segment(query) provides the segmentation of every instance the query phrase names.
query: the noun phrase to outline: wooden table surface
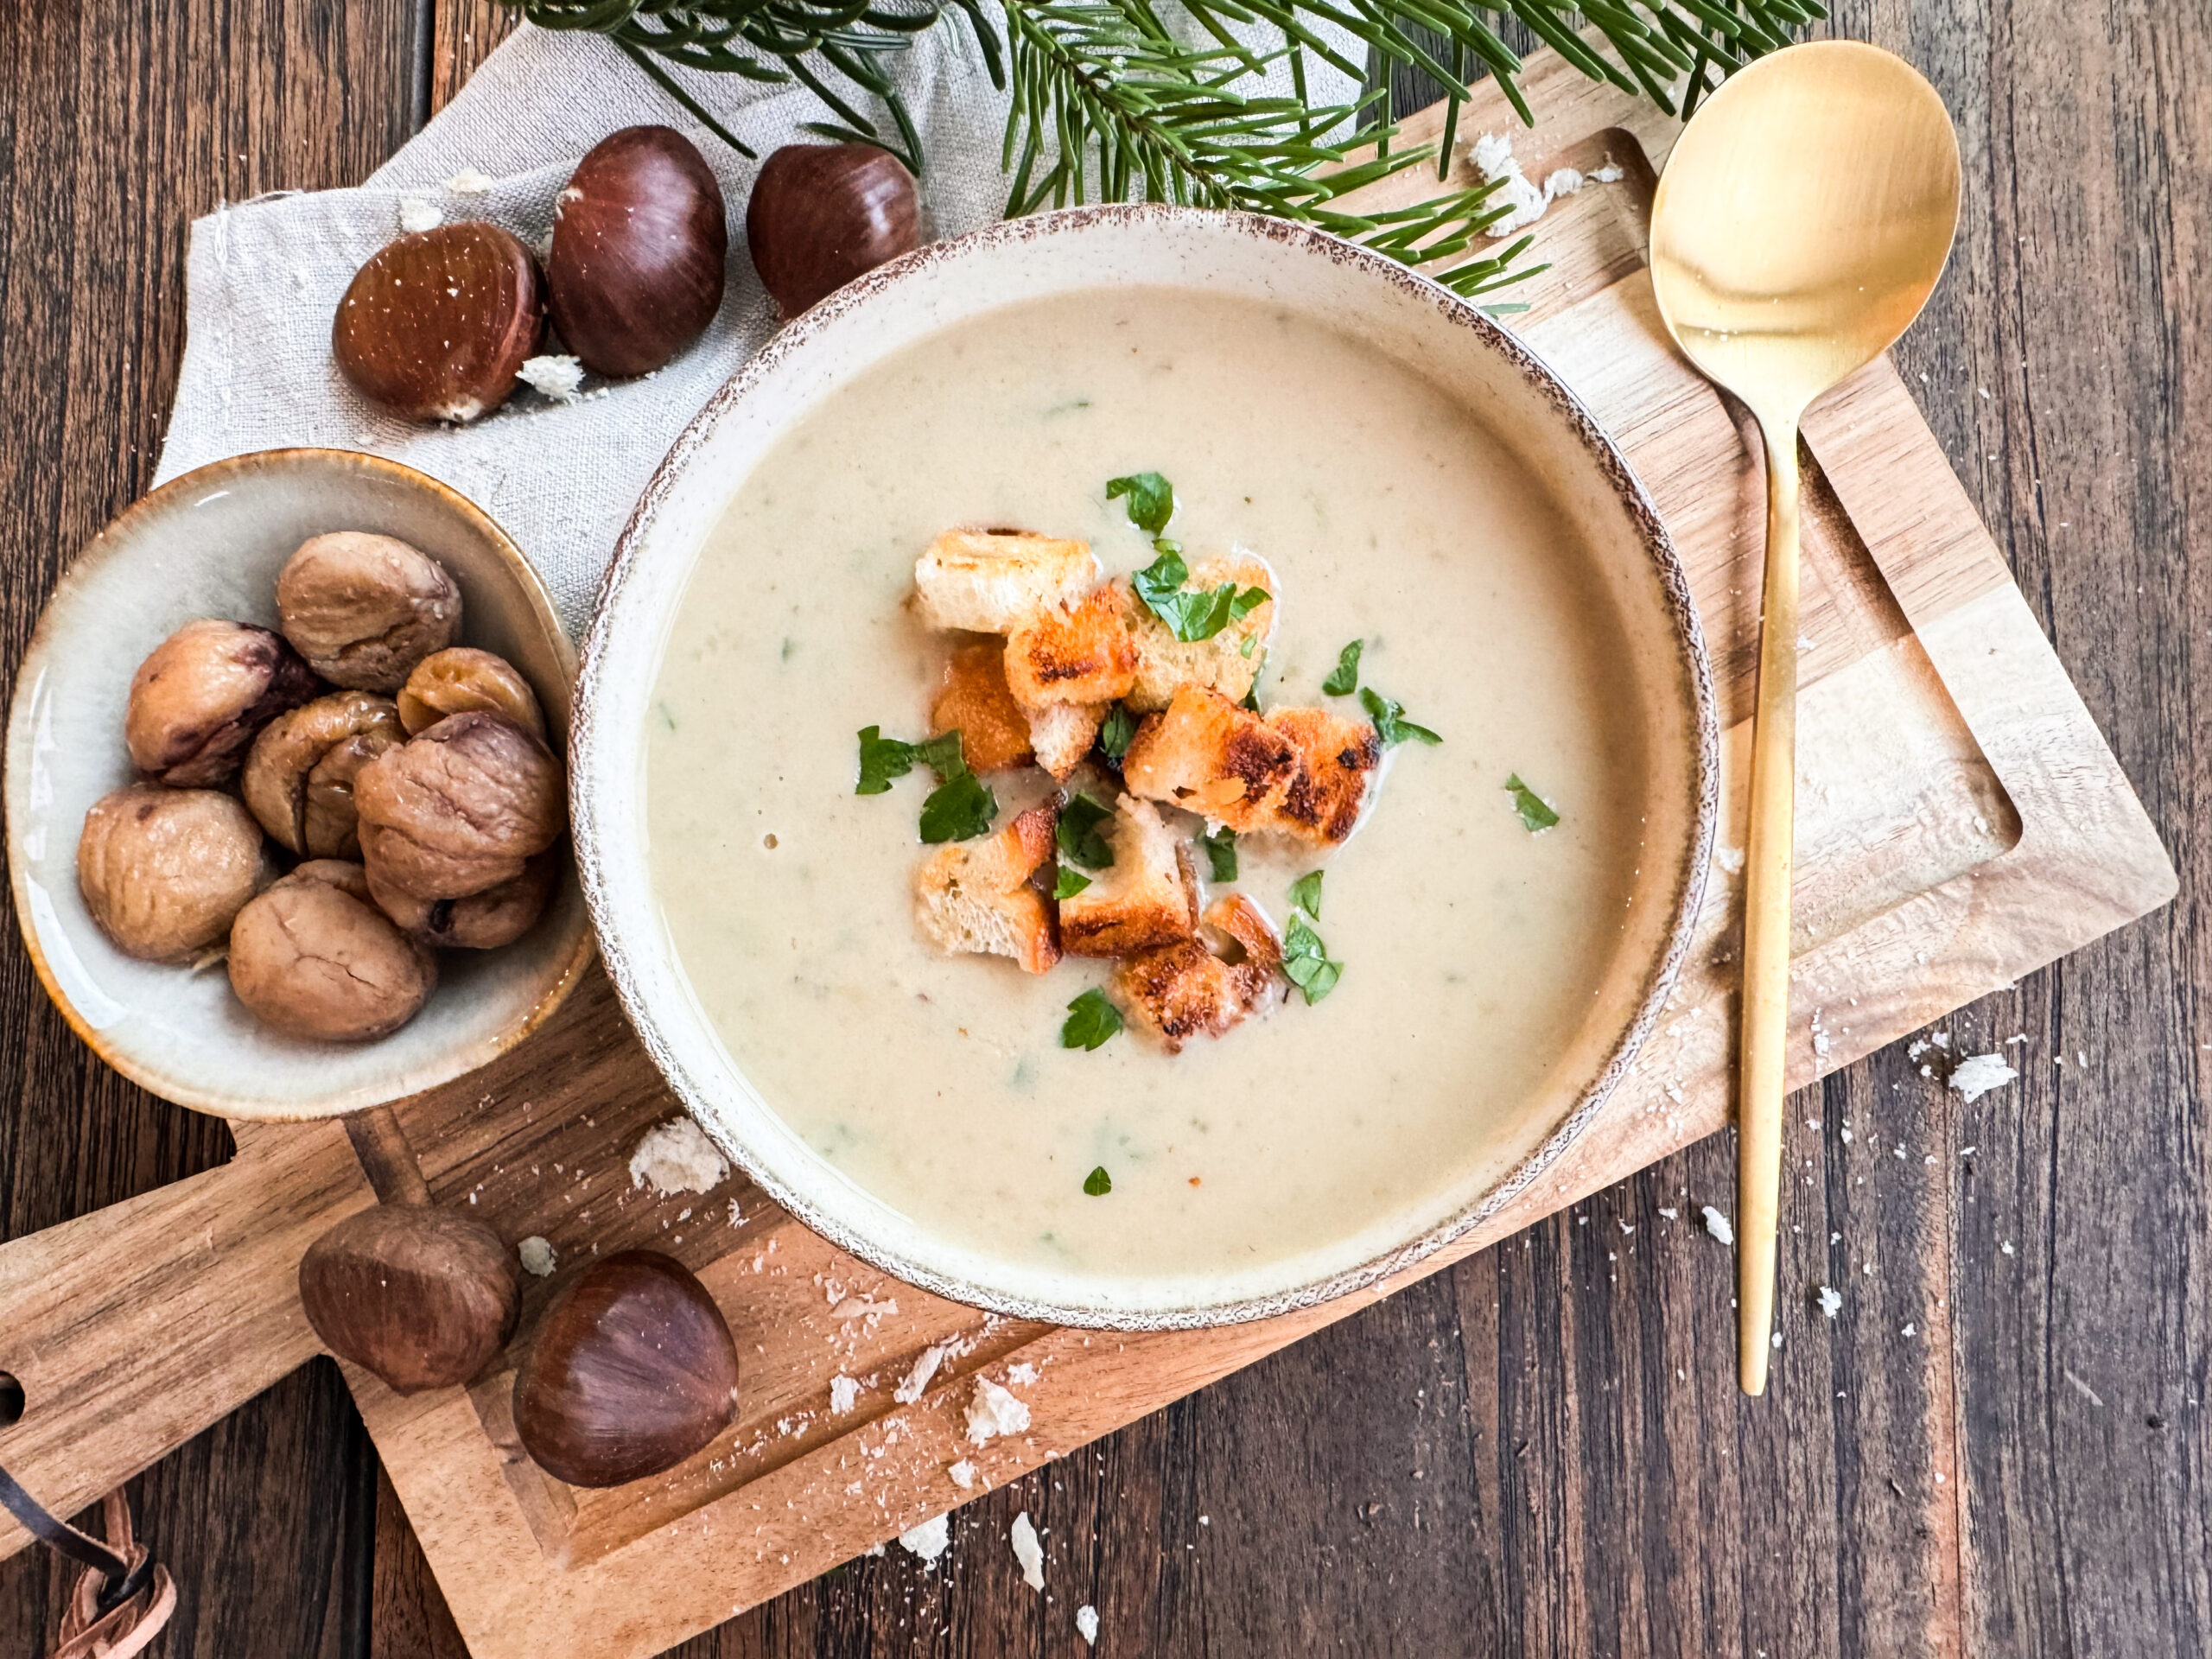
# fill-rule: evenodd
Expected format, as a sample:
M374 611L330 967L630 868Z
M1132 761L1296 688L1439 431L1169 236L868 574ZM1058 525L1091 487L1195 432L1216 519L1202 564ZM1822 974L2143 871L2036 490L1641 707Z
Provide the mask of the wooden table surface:
M1103 1652L1137 1655L1412 1654L2203 1656L2212 1645L2212 5L2206 0L1834 0L1837 31L1895 48L1931 75L1960 124L1966 200L1952 271L1898 354L1910 385L2182 869L2182 896L2167 910L1942 1024L1958 1043L2013 1045L2021 1084L1964 1106L1895 1049L1833 1076L1791 1109L1827 1124L1821 1181L1792 1216L1812 1275L1835 1231L1854 1267L1841 1315L1758 1402L1734 1391L1731 1255L1685 1227L1621 1262L1610 1247L1666 1206L1730 1201L1733 1147L1721 1136L957 1514L953 1552L934 1573L899 1551L852 1564L685 1645L681 1655L1079 1653L1073 1606L1098 1606ZM48 588L83 542L149 482L182 342L187 223L222 199L358 181L447 98L505 27L490 0L37 0L0 8L0 668L11 677ZM131 1484L143 1529L182 1587L171 1659L458 1656L461 1649L333 1365L319 1360ZM0 1236L35 1230L220 1160L222 1129L123 1084L71 1037L38 988L10 917L0 954ZM67 1580L36 1551L0 1565L0 1655L43 1656ZM1006 1529L1026 1508L1089 1575L1060 1571L1047 1601L1020 1586ZM1843 1122L1896 1160L1842 1157Z

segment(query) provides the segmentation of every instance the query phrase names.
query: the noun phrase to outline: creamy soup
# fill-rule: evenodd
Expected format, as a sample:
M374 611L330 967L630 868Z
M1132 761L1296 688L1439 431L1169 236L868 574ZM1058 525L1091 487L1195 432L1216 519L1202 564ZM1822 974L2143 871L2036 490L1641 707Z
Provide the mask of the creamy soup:
M683 970L739 1073L837 1173L950 1246L1108 1299L1114 1283L1203 1287L1208 1300L1351 1268L1407 1235L1410 1218L1483 1191L1591 1076L1592 991L1621 948L1649 780L1632 652L1560 507L1481 421L1413 371L1313 321L1243 302L1163 289L1066 295L1003 310L925 340L829 395L744 480L702 554L670 635L648 728L647 820L651 873ZM1071 958L1039 976L1001 957L944 955L916 931L912 898L924 768L876 797L855 796L856 728L920 739L950 642L920 626L911 605L915 558L949 525L1013 525L1089 541L1110 578L1154 556L1106 480L1149 468L1173 480L1180 506L1172 531L1193 559L1241 543L1278 574L1278 626L1258 690L1262 703L1361 710L1321 689L1347 641L1366 641L1361 677L1444 741L1391 749L1364 822L1331 853L1245 836L1240 882L1281 926L1293 880L1326 869L1319 931L1344 974L1318 1006L1296 995L1267 1015L1172 1055L1134 1025L1093 1052L1060 1046L1066 1005L1113 965ZM1532 834L1506 785L1516 773L1559 811L1557 827ZM992 779L1006 813L1046 787L1035 772ZM1111 1192L1087 1195L1085 1177L1103 1167Z

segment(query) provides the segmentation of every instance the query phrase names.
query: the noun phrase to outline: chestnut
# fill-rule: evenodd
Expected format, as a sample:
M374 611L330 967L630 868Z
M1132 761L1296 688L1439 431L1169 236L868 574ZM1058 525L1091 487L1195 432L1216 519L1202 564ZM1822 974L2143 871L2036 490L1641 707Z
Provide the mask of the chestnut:
M541 742L498 715L474 711L452 715L371 762L355 778L355 793L364 858L388 889L421 899L458 899L484 892L522 874L526 860L549 848L564 829L564 792L560 764Z
M665 1471L707 1446L735 1417L739 1368L734 1341L716 1305L693 1274L665 1255L633 1249L606 1257L586 1270L545 1310L517 1373L513 1416L523 1448L547 1472L575 1486L615 1486Z
M293 1036L329 1041L362 1040L387 1035L414 1017L435 984L435 961L373 906L359 865L320 859L302 864L243 906L231 928L229 964L231 985L242 1003L264 1023Z
M463 605L459 588L439 562L398 538L365 532L341 531L312 537L294 552L278 575L276 591L284 637L317 672L337 686L392 695L423 658L454 643L461 628Z
M550 849L527 861L521 874L480 893L455 899L423 899L391 887L381 875L381 866L366 870L369 890L376 904L398 927L424 944L440 947L484 950L499 948L523 936L539 918L556 887L565 861L559 849Z
M340 303L333 325L332 352L343 375L364 397L387 412L408 420L467 423L499 406L516 388L523 363L536 353L544 330L543 289L535 260L519 239L494 225L463 221L403 236L372 256L358 271Z
M128 956L149 961L181 961L221 942L267 874L261 833L236 798L212 790L179 790L142 783L110 793L88 810L77 847L79 888L93 919L110 940Z
M723 297L728 235L724 200L719 183L697 149L671 127L643 124L613 132L583 156L557 200L547 270L550 312L562 339L585 366L601 375L628 378L658 369L696 340L713 319Z
M486 1224L453 1211L424 1205L378 1205L339 1222L309 1246L299 1266L298 1282L303 1309L316 1334L333 1352L367 1369L402 1395L465 1383L488 1366L512 1336L518 1318L521 1281L515 1255Z
M371 758L405 739L397 708L387 698L360 691L342 691L317 698L279 716L263 729L250 749L240 777L246 804L269 835L291 853L317 859L345 859L358 856L357 823L352 797L352 778Z
M397 694L398 717L411 736L450 715L478 709L499 714L543 741L547 729L535 693L518 671L495 653L468 647L453 647L433 653L418 663Z
M156 780L175 787L196 787L222 782L237 770L241 756L261 727L283 711L306 701L317 690L314 674L282 638L263 627L205 618L186 623L146 658L132 677L125 715L124 738L135 766Z
M844 143L831 145L792 144L773 151L758 174L747 209L747 232L751 257L762 282L786 317L795 316L861 274L919 245L920 207L914 178L896 157L873 144Z

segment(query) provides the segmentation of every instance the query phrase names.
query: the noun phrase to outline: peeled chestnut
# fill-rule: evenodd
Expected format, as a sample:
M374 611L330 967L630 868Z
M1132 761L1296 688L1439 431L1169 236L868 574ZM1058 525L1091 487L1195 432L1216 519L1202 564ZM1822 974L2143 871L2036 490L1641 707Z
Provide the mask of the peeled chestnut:
M302 864L243 906L232 926L228 966L232 989L262 1022L294 1036L330 1041L365 1040L389 1034L414 1016L435 985L435 961L374 906L359 865L322 859Z
M795 316L864 272L914 249L920 242L920 213L915 179L895 156L871 144L788 145L773 152L760 169L747 204L747 231L751 257L764 285L787 317Z
M697 339L719 309L724 289L728 233L723 196L718 181L699 152L683 135L664 125L641 125L617 130L585 155L557 200L548 269L550 311L562 339L587 368L603 375L628 378L658 369Z
M316 672L336 685L391 695L398 690L422 659L453 644L461 628L463 603L457 584L438 562L398 538L359 531L340 531L312 537L295 551L278 575L276 592L284 636Z
M371 762L355 778L355 796L364 858L386 888L421 899L457 899L480 893L520 876L529 858L550 847L564 829L564 793L560 764L541 742L498 715L476 711L452 715Z
M528 249L511 233L489 224L462 221L401 237L371 257L357 273L340 303L333 325L332 350L343 375L362 395L388 412L410 420L467 423L497 407L515 390L522 364L536 353L544 329L543 291L537 264Z
M316 859L342 859L358 856L357 822L352 798L352 779L375 754L405 740L398 710L391 700L363 691L342 691L313 700L276 718L256 738L241 772L241 787L246 804L265 830L289 851Z
M512 1412L522 1446L543 1470L574 1486L609 1487L662 1472L702 1449L735 1417L739 1375L736 1346L719 1309L696 1278L672 1258L649 1251L625 1251L596 1262L576 1279L544 1313L517 1374Z
M159 782L179 787L196 787L223 781L237 770L243 753L264 723L311 696L316 689L314 674L282 638L263 627L208 618L185 624L147 657L132 677L124 732L135 766Z
M434 653L417 664L398 692L398 715L409 734L417 734L450 715L478 709L499 714L543 741L547 731L535 693L526 680L503 658L492 652L468 647L454 647Z
M298 1281L304 1311L317 1335L334 1352L367 1369L403 1395L467 1382L491 1363L512 1336L520 1309L520 1278L517 1257L486 1224L452 1211L422 1205L378 1205L340 1221L309 1247L301 1262Z
M528 860L520 875L480 893L455 899L423 899L397 889L380 879L380 867L369 868L366 879L374 902L397 926L424 944L439 947L483 950L499 948L523 936L539 919L556 886L565 861L560 849L555 847Z
M93 920L117 947L133 957L154 961L183 960L221 942L267 874L261 833L236 798L212 790L176 790L143 783L113 792L96 803L86 816L76 852L79 887Z

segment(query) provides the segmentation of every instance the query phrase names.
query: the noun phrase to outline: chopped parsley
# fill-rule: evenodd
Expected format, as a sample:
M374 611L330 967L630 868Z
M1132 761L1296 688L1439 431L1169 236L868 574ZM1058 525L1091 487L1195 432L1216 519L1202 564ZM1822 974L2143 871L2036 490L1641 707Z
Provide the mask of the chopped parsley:
M906 775L918 763L926 765L939 779L938 785L925 800L919 820L919 837L927 844L969 839L988 833L998 806L992 791L972 774L965 763L958 729L939 734L918 745L881 737L880 727L871 726L858 733L860 774L855 793L867 796L887 792L892 779Z
M1332 991L1341 976L1343 963L1328 959L1325 944L1302 916L1294 913L1285 937L1281 967L1286 976L1303 992L1307 1005L1316 1004Z
M1081 892L1091 885L1090 878L1063 864L1057 867L1057 878L1052 895L1055 901L1068 899Z
M1384 697L1370 687L1360 690L1361 702L1368 711L1385 747L1392 747L1411 739L1432 745L1443 741L1440 734L1405 718L1402 705L1393 700Z
M1112 819L1112 810L1082 793L1072 795L1062 809L1057 823L1056 840L1062 857L1090 870L1110 868L1116 861L1112 844L1101 828Z
M930 844L976 838L989 832L998 807L993 791L963 766L925 798L919 818L920 840Z
M1208 858L1211 880L1217 882L1233 881L1238 878L1238 857L1236 835L1233 830L1224 827L1216 832L1202 836L1201 843Z
M1109 1001L1103 991L1095 988L1084 992L1067 1005L1069 1015L1063 1027L1061 1039L1063 1047L1095 1051L1122 1030L1124 1021L1119 1010Z
M859 754L859 778L854 793L860 795L874 795L889 791L892 779L909 773L916 761L915 747L898 740L881 738L880 728L873 725L858 732Z
M1532 790L1516 773L1510 776L1504 787L1513 797L1515 808L1525 829L1533 834L1541 833L1560 823L1560 814Z
M1104 489L1108 500L1127 498L1127 509L1131 523L1154 537L1163 533L1176 508L1173 486L1158 472L1146 472L1110 480Z
M1186 590L1183 585L1190 579L1188 568L1179 551L1156 543L1160 550L1153 564L1135 573L1131 582L1144 604L1184 643L1197 643L1213 638L1233 622L1241 620L1271 597L1265 590L1255 587L1239 590L1233 582L1207 590Z
M1335 668L1323 683L1322 690L1327 696L1341 697L1350 695L1358 688L1360 659L1363 647L1363 639L1356 639L1342 649Z
M1087 1196L1100 1197L1109 1195L1113 1188L1109 1173L1103 1166L1095 1166L1084 1182L1083 1190Z
M1324 871L1315 870L1306 874L1294 883L1289 891L1290 902L1317 921L1320 917Z
M1109 759L1118 762L1123 758L1135 734L1137 723L1135 716L1118 702L1111 707L1101 726L1098 746Z

